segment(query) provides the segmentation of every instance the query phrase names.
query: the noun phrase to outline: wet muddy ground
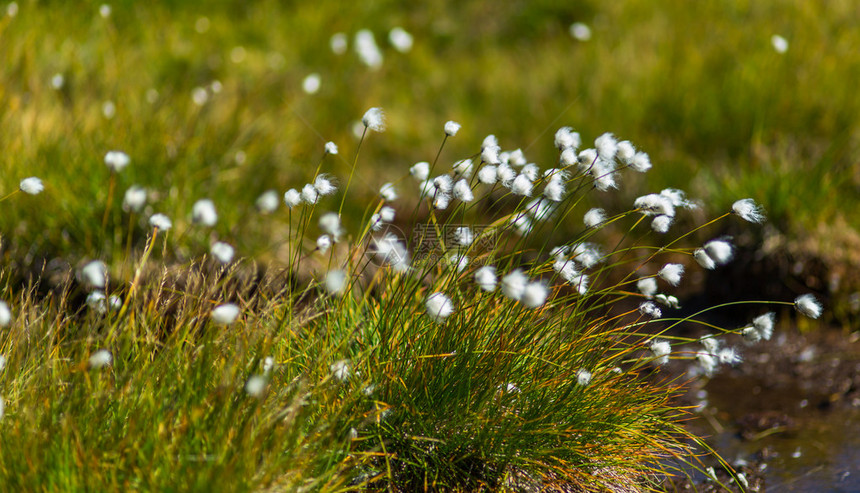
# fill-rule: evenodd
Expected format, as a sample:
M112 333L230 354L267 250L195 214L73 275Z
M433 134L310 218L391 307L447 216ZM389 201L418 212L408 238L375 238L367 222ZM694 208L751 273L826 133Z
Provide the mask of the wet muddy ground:
M749 484L748 491L789 492L860 492L860 332L848 333L839 330L824 329L813 334L801 334L796 331L777 332L772 340L752 346L740 345L745 361L732 368L724 368L709 380L697 382L683 400L699 408L688 427L700 436L708 436L707 443L744 475ZM725 491L700 473L693 470L692 479L666 485L667 491ZM720 481L739 491L728 475L719 473L719 467L712 461ZM680 374L690 367L678 361L666 370Z

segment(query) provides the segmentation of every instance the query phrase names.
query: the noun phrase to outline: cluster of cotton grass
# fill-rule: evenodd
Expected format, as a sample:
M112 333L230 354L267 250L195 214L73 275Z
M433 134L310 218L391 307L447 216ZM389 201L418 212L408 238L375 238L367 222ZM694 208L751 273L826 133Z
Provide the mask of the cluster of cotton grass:
M729 303L685 316L674 291L692 269L715 269L731 261L736 251L730 238L718 237L693 246L686 243L719 221L735 217L756 225L765 221L764 211L751 199L737 200L731 210L689 232L674 232L679 215L699 206L677 188L648 193L613 211L596 205L622 186L625 174L647 172L652 166L648 154L606 132L586 148L579 133L566 126L555 132L556 161L545 167L529 161L522 149L504 150L495 135L486 136L471 156L443 157L446 140L460 136L461 125L450 120L441 127L442 145L395 180L376 184L377 196L358 221L343 219L344 205L359 163L357 151L348 177L322 173L327 158L340 152L335 142L325 144L319 165L306 183L281 192L270 190L256 199L261 222L278 213L281 201L288 227L287 271L302 281L265 305L273 312L260 315L234 299L207 299L209 325L225 331L267 319L278 321L271 330L281 335L281 353L258 354L259 365L244 380L240 391L263 404L300 380L308 387L297 403L322 402L334 409L349 401L353 415L329 409L332 421L321 426L338 436L327 443L354 465L343 473L355 484L368 482L402 491L432 484L441 488L467 489L579 483L609 487L621 480L643 486L667 454L682 457L689 451L680 436L679 411L668 402L672 390L645 377L671 360L690 362L704 376L741 361L741 349L731 346L735 338L752 343L772 338L776 313L764 312L742 328L712 330L697 340L682 339L671 329L683 323L714 327L700 317ZM109 345L120 321L134 308L142 267L119 294L111 293L110 268L103 260L86 259L77 273L93 315L112 321L106 348L93 351L86 365L97 372L125 356ZM158 237L168 234L174 224L169 216L146 207L147 189L135 184L125 191L121 207L131 218L142 213L151 229L141 268ZM187 211L192 227L209 229L219 221L215 200L202 197ZM382 108L372 108L363 116L360 146L387 126ZM111 174L108 202L112 201L115 177L132 162L126 153L110 150L103 159ZM802 314L817 319L822 308L812 295L802 295L793 302L744 302L793 306ZM237 253L227 240L214 240L208 254L227 270ZM38 177L22 180L19 190L35 195L45 189ZM12 324L16 308L0 301L0 327ZM293 379L280 383L276 367Z

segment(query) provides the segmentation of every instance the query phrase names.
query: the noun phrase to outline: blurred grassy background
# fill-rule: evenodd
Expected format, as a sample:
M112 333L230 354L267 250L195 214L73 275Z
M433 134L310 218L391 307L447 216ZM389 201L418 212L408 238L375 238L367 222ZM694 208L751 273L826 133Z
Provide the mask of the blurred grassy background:
M506 2L441 1L410 5L390 1L368 2L114 2L109 17L100 16L98 3L21 1L0 19L0 178L3 194L13 191L21 178L36 175L47 183L43 196L17 196L2 203L3 262L15 270L32 272L55 257L75 265L92 256L119 263L128 220L119 207L124 190L135 183L150 189L150 212L165 212L175 220L174 253L180 260L206 251L213 236L234 243L240 255L268 259L286 221L282 206L274 222L252 221L255 198L269 188L282 192L310 180L329 139L342 151L322 166L345 182L357 143L351 127L370 106L382 106L389 116L387 133L368 137L349 199L360 212L382 182L402 176L413 162L432 159L442 139L442 123L453 118L464 127L445 147L443 164L477 153L486 134L497 134L504 149L522 148L529 160L548 168L558 159L551 142L556 128L569 124L581 132L586 144L608 130L649 153L655 166L642 185L618 195L625 205L637 194L670 186L686 189L710 211L724 211L737 198L751 197L765 205L771 219L762 251L780 276L834 296L836 314L845 321L860 308L860 214L855 213L860 199L860 100L855 93L860 74L858 7L854 1L709 2L622 0L615 2L542 0ZM106 230L101 227L107 201L109 174L101 159L112 148L128 152L133 164L120 174ZM204 196L215 200L221 220L211 233L189 228L191 203ZM385 60L377 70L365 66L354 53L354 34L361 29L372 30ZM399 25L415 37L411 51L402 54L388 43L388 32ZM347 34L350 48L341 56L330 50L330 37L338 31ZM576 40L568 30L575 21L591 26L591 40ZM317 72L322 83L315 95L302 92L302 80ZM788 40L787 52L777 52L770 40L776 34ZM112 101L116 114L107 119L102 107ZM191 99L195 89L207 98L202 106ZM136 227L138 245L145 235L142 221ZM334 208L339 199L331 198L321 208ZM63 76L62 87L53 87L57 73Z

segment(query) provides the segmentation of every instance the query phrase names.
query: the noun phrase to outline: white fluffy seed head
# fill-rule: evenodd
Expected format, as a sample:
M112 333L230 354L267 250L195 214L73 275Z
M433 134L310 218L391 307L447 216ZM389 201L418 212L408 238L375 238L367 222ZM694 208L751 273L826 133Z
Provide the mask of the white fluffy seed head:
M149 224L153 227L158 229L162 231L169 231L172 227L172 222L165 214L157 213L152 215L149 219Z
M574 151L581 145L581 139L579 133L575 132L571 127L562 127L555 133L554 144L559 150L570 149Z
M11 323L12 317L12 313L10 308L8 304L4 301L0 301L0 327L7 327Z
M780 54L783 54L787 52L789 45L788 41L782 36L775 34L771 38L771 43L775 51Z
M126 190L122 205L123 210L127 212L140 212L143 208L146 202L147 196L145 189L136 185L134 185Z
M455 229L454 234L454 238L458 245L463 246L467 246L471 245L474 240L474 234L470 228L466 226L460 226Z
M324 149L326 154L329 154L334 155L338 154L338 149L337 145L333 142L330 141L325 144Z
M511 187L514 181L518 176L515 170L505 163L502 163L496 166L496 171L498 180L506 187Z
M410 168L410 173L416 180L421 181L426 181L429 175L430 166L428 162L418 162Z
M388 38L391 45L398 51L402 53L406 53L410 51L413 45L414 40L412 35L401 27L395 27L390 30Z
M230 325L235 321L239 314L240 310L238 306L230 303L220 305L212 310L210 314L212 319L216 324L223 325Z
M758 316L753 319L753 327L761 337L763 340L770 340L773 333L775 322L775 312L770 312L765 314Z
M319 220L319 225L322 230L336 239L340 236L342 232L340 216L334 212L329 212L322 215Z
M226 264L231 262L235 253L234 248L230 245L224 242L216 242L211 246L210 251L211 255L215 258L221 263Z
M630 168L638 172L643 173L649 170L652 166L648 154L640 151L635 154L633 158L629 164Z
M763 209L758 205L757 205L753 199L748 198L746 199L742 199L735 202L732 207L733 212L748 222L759 224L764 222L766 220Z
M571 260L567 260L563 258L557 258L553 264L553 269L558 273L561 278L570 283L574 283L581 274L576 268L576 264Z
M313 184L314 188L320 196L325 196L330 195L336 192L337 188L335 182L330 176L325 174L321 174L316 177Z
M456 270L459 273L463 272L468 266L470 258L464 254L458 253L454 253L449 256L448 259L449 262Z
M193 204L192 209L192 221L195 223L200 224L206 227L213 227L217 222L218 216L213 202L209 199L200 199Z
M663 365L667 363L669 359L669 355L671 354L671 344L667 341L658 339L653 341L650 345L650 351L654 354L655 358L654 362L658 365Z
M502 278L501 285L503 294L509 298L516 301L520 300L525 292L528 281L527 277L521 270L517 269Z
M253 375L245 382L244 389L245 393L251 397L255 398L259 398L263 396L265 392L267 385L267 381L265 377L260 375Z
M472 159L464 159L454 163L452 167L455 173L456 173L467 178L471 176L473 168L473 163Z
M447 121L444 126L444 131L446 135L451 137L455 136L460 129L461 125L454 121Z
M808 317L814 319L819 318L822 312L822 306L817 300L814 295L808 293L797 297L795 300L795 307L799 312Z
M470 202L474 199L474 195L466 179L461 179L454 185L453 189L453 193L454 197L464 202Z
M321 253L326 253L332 244L332 240L330 236L325 233L317 238L316 242L317 248Z
M115 172L121 172L130 163L130 159L128 155L121 151L108 151L104 157L104 164L110 169Z
M42 181L36 177L29 177L22 180L19 185L20 190L28 194L32 195L36 195L40 193L44 190L44 186Z
M660 277L673 286L677 286L680 282L685 269L682 264L670 263L664 265L658 273Z
M709 270L712 270L716 268L716 264L713 259L709 256L705 250L700 247L693 252L693 256L697 263L702 267Z
M330 365L330 370L334 378L343 382L349 379L351 373L350 368L349 362L346 360L340 360Z
M616 158L621 162L627 165L632 163L635 156L636 150L634 146L630 142L625 140L618 143L617 148L616 154Z
M608 160L614 159L616 154L618 145L615 136L610 133L604 133L595 140L595 147L601 159Z
M718 265L724 265L731 261L734 255L734 250L732 244L725 240L719 239L715 240L712 240L706 243L703 247L711 259Z
M376 132L383 132L385 129L385 115L383 109L378 107L373 107L366 111L362 118L362 122L365 127Z
M577 384L581 386L587 386L591 382L592 376L591 372L585 369L579 369L576 373Z
M302 194L295 189L290 189L284 193L284 201L287 207L291 209L295 207L300 204L302 200Z
M531 196L533 187L531 180L524 174L519 174L513 181L511 185L511 190L514 194L518 195L527 196Z
M523 166L527 164L527 160L524 155L523 151L521 149L517 149L509 153L508 160L508 164L515 166Z
M436 322L441 322L454 312L454 306L452 301L444 294L440 292L436 292L429 296L426 301L426 310L429 317Z
M645 277L647 278L642 278L637 281L637 290L647 298L652 298L657 293L658 289L657 281L652 277Z
M104 349L100 349L91 355L88 360L88 367L91 369L99 369L103 368L112 364L112 355L109 350Z
M301 195L302 200L308 204L312 205L316 203L319 198L319 194L313 184L307 184L302 188Z
M538 281L529 283L526 285L522 296L521 301L526 307L533 308L537 308L545 303L548 295L548 290L546 286L543 282Z
M555 179L549 181L545 186L543 194L550 200L557 202L559 202L563 200L566 191L565 182L559 179Z
M492 292L496 289L497 283L496 269L492 266L483 266L476 271L474 275L475 280L481 289L488 292Z
M606 221L606 216L605 211L601 208L593 208L586 212L583 218L584 223L586 227L591 228L597 227L601 224Z
M651 223L651 227L654 232L658 233L663 234L667 233L672 224L674 220L672 217L665 215L657 215L652 219Z
M639 311L642 315L647 316L653 318L659 318L663 315L660 309L654 302L647 301L640 304L639 307Z
M325 288L330 294L337 295L341 295L346 287L346 273L341 270L332 270L327 273L325 279Z
M107 281L107 268L104 262L100 261L91 261L84 266L81 271L81 276L89 285L100 288L104 288Z
M642 214L649 215L663 215L671 217L674 217L675 211L672 200L660 194L649 194L637 198L634 202L634 207L639 210Z
M584 172L588 171L596 162L598 157L597 150L590 148L582 150L578 153L577 159L580 169Z
M257 198L255 204L258 211L264 214L268 214L274 212L277 208L279 204L277 192L274 190L267 190Z
M94 291L89 293L86 299L86 302L89 308L94 310L99 313L102 314L106 313L107 311L106 297L104 293L100 291Z
M381 220L387 222L392 222L395 218L396 213L395 209L389 206L383 206L380 210L379 215Z
M736 349L727 347L719 350L716 355L720 363L724 364L733 365L741 362L741 358Z
M495 184L497 177L497 171L495 166L491 165L484 165L478 172L477 176L479 181L484 184L490 185Z
M452 191L454 182L452 176L445 174L437 176L433 179L433 183L439 193L450 194Z

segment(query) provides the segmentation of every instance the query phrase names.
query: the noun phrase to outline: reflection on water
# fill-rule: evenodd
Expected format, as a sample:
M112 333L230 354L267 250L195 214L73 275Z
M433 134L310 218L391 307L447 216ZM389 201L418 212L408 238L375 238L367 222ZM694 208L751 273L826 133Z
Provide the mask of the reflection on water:
M766 490L772 492L860 492L860 408L849 403L829 404L826 396L802 398L809 393L782 386L769 388L763 379L735 375L715 377L698 396L708 402L699 418L691 424L696 432L711 437L708 441L725 459L734 464L758 464L765 481Z

